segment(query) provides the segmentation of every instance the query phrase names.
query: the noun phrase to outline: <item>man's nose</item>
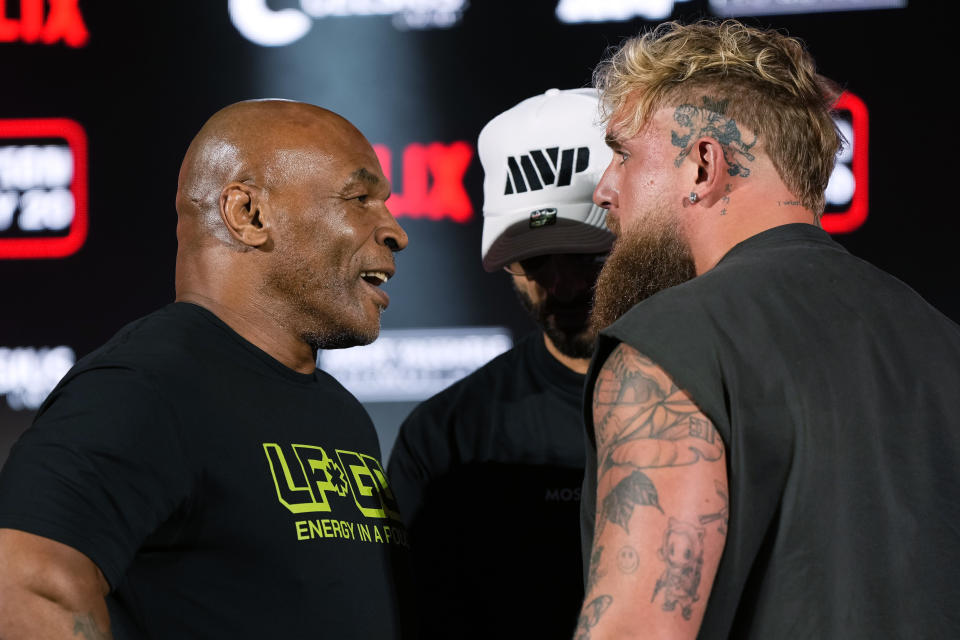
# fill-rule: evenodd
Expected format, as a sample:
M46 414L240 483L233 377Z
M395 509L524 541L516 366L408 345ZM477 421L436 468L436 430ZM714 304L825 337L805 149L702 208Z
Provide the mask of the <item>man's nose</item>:
M606 209L617 206L616 198L617 192L613 184L610 167L609 165L604 172L593 193L593 202L599 207Z
M378 243L386 246L390 249L395 252L403 250L408 244L408 237L406 233L388 209L384 205L383 209L385 218L383 222L378 228L376 234L376 239Z

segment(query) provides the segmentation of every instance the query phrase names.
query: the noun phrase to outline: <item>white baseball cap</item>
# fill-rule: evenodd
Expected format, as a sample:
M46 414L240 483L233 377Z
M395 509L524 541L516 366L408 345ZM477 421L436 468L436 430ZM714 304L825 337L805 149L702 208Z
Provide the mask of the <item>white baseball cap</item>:
M613 236L606 226L606 211L593 204L591 194L613 155L604 140L605 132L599 121L599 97L595 89L550 89L543 94L529 98L492 119L481 131L478 141L478 153L484 173L482 264L491 273L512 262L543 254L598 253L611 250Z

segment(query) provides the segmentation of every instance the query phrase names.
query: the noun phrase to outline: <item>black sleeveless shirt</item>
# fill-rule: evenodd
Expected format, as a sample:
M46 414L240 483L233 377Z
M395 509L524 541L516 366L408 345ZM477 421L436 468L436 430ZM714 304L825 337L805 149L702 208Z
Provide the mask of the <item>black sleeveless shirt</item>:
M593 385L604 361L620 341L629 344L661 366L715 424L727 447L730 509L728 536L699 638L953 638L960 628L960 403L960 328L900 281L846 252L821 229L801 223L772 228L737 245L709 272L645 300L604 331L587 380L585 409L589 449L582 503L584 558L589 559L596 499L596 454L591 411Z

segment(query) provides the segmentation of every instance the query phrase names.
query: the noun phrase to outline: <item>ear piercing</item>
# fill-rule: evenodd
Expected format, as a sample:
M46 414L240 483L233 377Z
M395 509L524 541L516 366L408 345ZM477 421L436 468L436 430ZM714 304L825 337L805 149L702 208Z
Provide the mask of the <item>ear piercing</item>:
M699 200L699 196L695 192L691 192L689 196L689 203L694 204Z

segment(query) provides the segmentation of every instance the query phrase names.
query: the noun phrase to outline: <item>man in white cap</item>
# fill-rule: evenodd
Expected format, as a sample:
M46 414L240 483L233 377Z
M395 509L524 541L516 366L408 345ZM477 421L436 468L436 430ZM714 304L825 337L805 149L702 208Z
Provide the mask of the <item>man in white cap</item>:
M529 310L541 328L484 367L421 404L403 423L387 469L391 485L407 516L417 576L422 638L570 637L583 592L578 523L579 496L585 462L581 412L583 384L595 340L589 319L594 283L614 239L605 224L605 211L591 203L592 191L612 155L598 126L598 98L594 89L552 90L524 101L494 118L479 134L478 149L484 172L482 259L486 271L508 270L523 305Z

